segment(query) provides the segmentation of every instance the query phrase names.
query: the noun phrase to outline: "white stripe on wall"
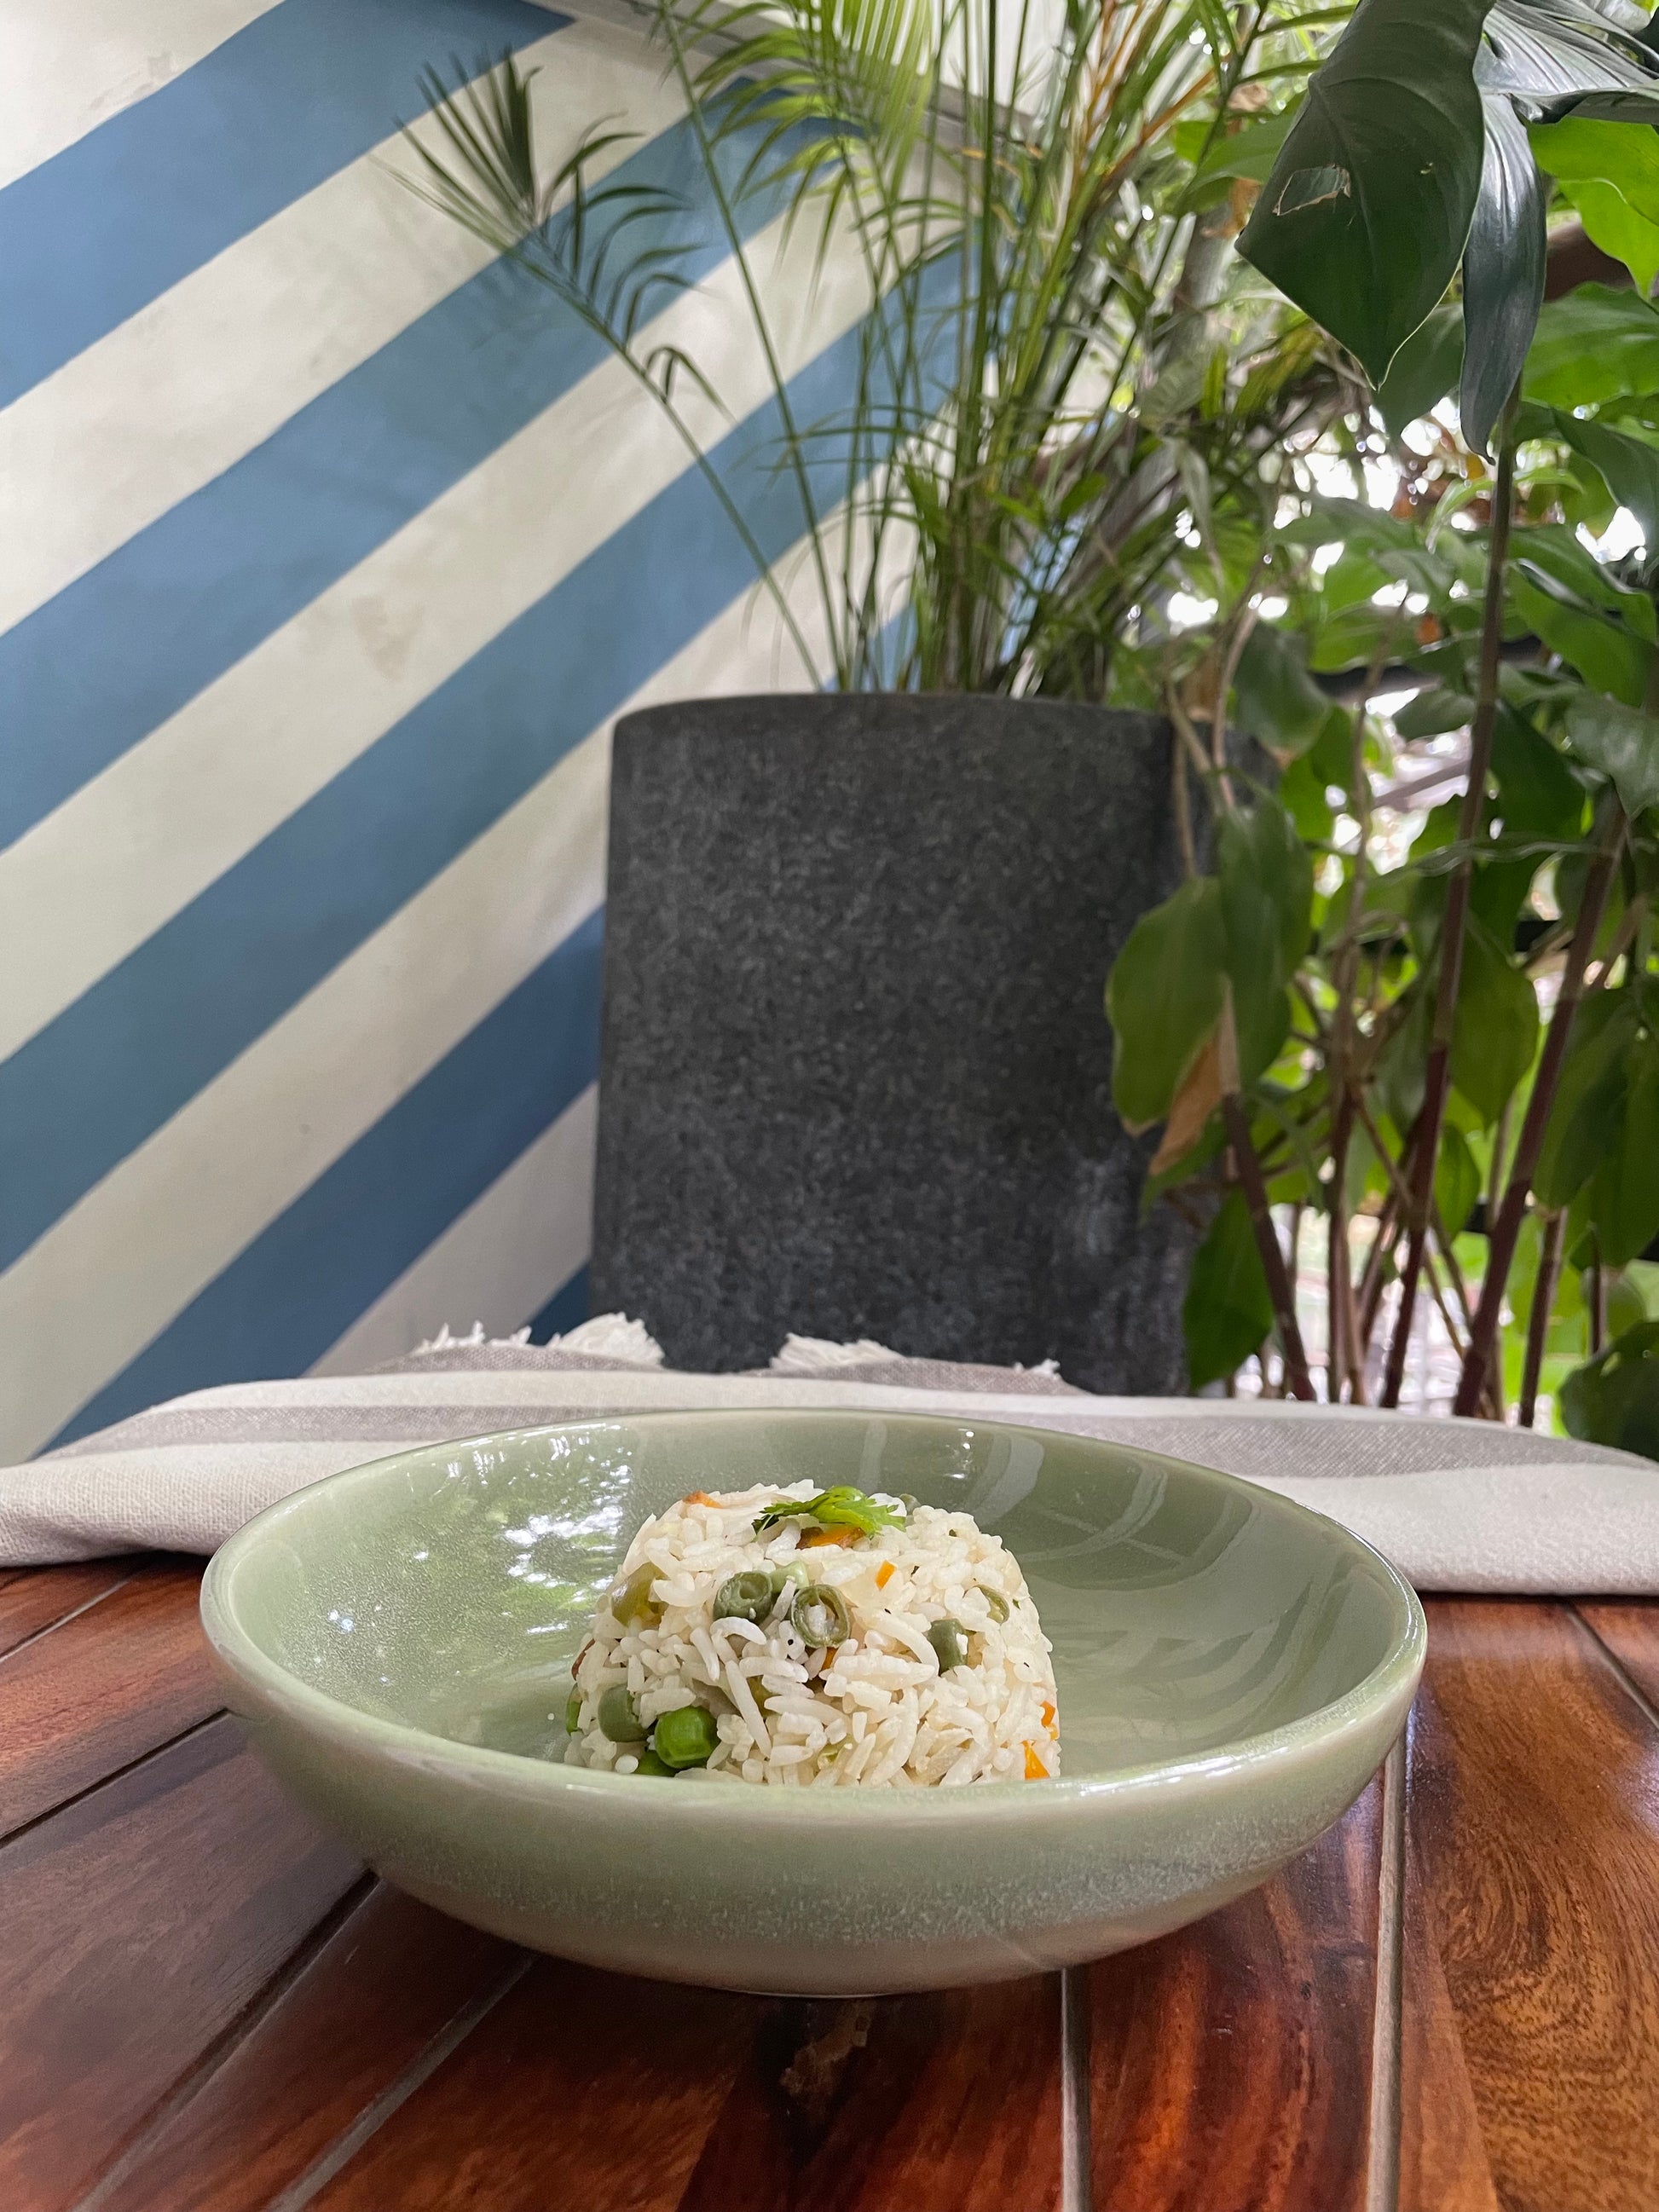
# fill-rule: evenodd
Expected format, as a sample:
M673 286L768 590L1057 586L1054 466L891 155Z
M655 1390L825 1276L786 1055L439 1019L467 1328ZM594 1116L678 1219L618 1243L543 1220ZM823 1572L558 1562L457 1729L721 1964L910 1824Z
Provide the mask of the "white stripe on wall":
M598 1092L590 1085L337 1341L310 1371L350 1374L399 1357L447 1324L460 1334L476 1321L492 1338L510 1334L532 1318L589 1258Z
M393 171L414 173L414 158L394 135L246 235L0 411L0 470L8 525L0 536L0 632L16 623L156 519L255 448L291 416L490 262L489 248L403 187ZM630 127L653 137L679 119L684 106L632 38L600 26L575 25L523 51L520 63L541 70L532 88L545 147L562 158L576 140L570 122L627 109ZM596 161L589 173L597 179L636 149L622 144Z
M0 187L9 183L174 78L275 4L275 0L8 0L0 12Z
M599 905L604 888L609 727L593 733L253 1044L62 1216L0 1279L0 1339L17 1374L29 1376L28 1407L0 1405L0 1462L34 1452ZM799 687L802 677L778 657L775 618L746 594L641 687L622 709L730 690Z
M615 362L597 369L151 734L32 828L0 860L0 941L23 948L0 1009L0 1058L10 1054L207 886L686 471L689 455L673 428ZM769 283L791 308L776 333L784 373L792 375L860 317L869 301L862 269L851 255L832 258L814 293L808 281L814 245L805 227L783 251ZM672 339L700 361L732 361L721 395L739 417L768 395L757 348L732 341L744 312L735 265L726 262L700 290L683 295L649 326L642 349ZM712 440L725 426L708 401L688 384L679 397L683 414ZM781 222L757 240L754 265L767 271L782 244ZM550 494L556 490L558 528L547 527Z

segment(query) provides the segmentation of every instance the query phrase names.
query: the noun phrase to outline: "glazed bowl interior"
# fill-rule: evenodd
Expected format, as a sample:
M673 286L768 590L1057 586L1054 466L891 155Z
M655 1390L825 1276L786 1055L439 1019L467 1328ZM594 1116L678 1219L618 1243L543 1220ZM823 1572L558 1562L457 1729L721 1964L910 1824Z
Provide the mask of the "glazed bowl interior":
M1054 1789L1228 1750L1279 1730L1297 1734L1421 1663L1421 1613L1387 1564L1335 1526L1244 1482L1128 1447L990 1423L847 1411L669 1414L607 1419L424 1449L331 1479L274 1508L224 1548L210 1577L210 1625L218 1643L348 1709L459 1745L556 1759L571 1662L641 1521L687 1492L803 1480L912 1493L923 1503L969 1511L1018 1558L1054 1650L1064 1778ZM585 1784L637 1790L626 1778L587 1776Z

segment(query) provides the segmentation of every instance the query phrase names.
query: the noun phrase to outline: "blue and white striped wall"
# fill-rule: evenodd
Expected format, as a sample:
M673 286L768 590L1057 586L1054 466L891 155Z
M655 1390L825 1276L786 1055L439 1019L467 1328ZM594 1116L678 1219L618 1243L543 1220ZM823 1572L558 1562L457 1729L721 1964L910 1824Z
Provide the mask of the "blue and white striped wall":
M695 187L684 125L657 58L630 34L511 0L6 0L0 73L0 1461L22 1455L185 1389L389 1358L444 1321L499 1329L580 1316L588 1234L609 726L619 710L660 697L805 680L757 609L745 556L682 447L595 340L398 183L422 68L513 47L538 64L540 108L568 141L595 115L624 115L645 140L626 156L635 173ZM664 307L664 331L728 364L726 452L763 457L775 426L739 328L733 272L694 214L703 286ZM833 271L821 289L781 282L781 348L807 417L838 388L863 303L854 277ZM752 515L770 554L787 556L799 515L757 459Z

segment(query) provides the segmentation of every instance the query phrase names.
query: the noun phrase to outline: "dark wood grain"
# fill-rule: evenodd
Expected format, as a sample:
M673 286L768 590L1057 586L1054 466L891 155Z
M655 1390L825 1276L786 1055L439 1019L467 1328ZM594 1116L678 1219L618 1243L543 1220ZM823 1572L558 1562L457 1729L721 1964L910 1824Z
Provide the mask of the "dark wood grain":
M1650 1706L1659 1713L1659 1600L1583 1602L1576 1608L1583 1620L1630 1677Z
M1375 1782L1344 1821L1267 1886L1186 1929L1093 1967L1091 2061L1094 2202L1098 2212L1357 2212L1364 2196L1375 1989L1382 1785Z
M9 2212L53 2212L74 2203L157 2104L204 2057L358 1875L352 1858L291 1810L229 1719L218 1719L0 1847L0 2203ZM0 1731L4 1728L3 1669L0 1669Z
M1430 1658L1412 1739L1411 1823L1486 2154L1504 2212L1643 2212L1659 2200L1659 1734L1583 1625L1557 1604L1455 1599L1430 1606Z
M856 2003L779 2003L765 2012L679 2206L684 2212L1048 2212L1060 2203L1061 2169L1060 1999L1058 1977L1042 1977L975 1990Z
M100 2192L97 2212L258 2212L314 2166L458 2019L501 1984L520 1953L377 1884L228 2051L128 2155L120 2175Z
M487 2014L458 2049L396 2109L313 2201L318 2212L544 2212L556 2206L590 2212L671 2212L681 2197L746 2055L762 2008L753 2000L627 1979L542 1960Z
M216 1711L223 1701L212 1674L197 1613L201 1562L147 1563L88 1607L12 1654L0 1667L0 1837L9 1834Z
M0 1589L0 1658L118 1587L134 1571L131 1562L119 1560L23 1571L4 1580Z

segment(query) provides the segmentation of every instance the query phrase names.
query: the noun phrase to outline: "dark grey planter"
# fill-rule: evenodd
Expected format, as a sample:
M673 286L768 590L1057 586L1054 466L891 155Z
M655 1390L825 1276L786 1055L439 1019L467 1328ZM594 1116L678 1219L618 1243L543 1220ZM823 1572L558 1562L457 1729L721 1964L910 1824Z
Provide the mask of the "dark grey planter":
M592 1302L641 1318L677 1366L715 1370L763 1364L787 1333L879 1340L907 1354L1003 1364L1057 1358L1067 1379L1106 1392L1156 1393L1185 1388L1180 1310L1192 1240L1168 1206L1139 1213L1151 1139L1127 1139L1110 1105L1111 1037L1102 1006L1106 973L1136 917L1178 884L1168 726L1158 718L1086 707L954 696L782 696L690 702L634 714L617 725L612 779Z

